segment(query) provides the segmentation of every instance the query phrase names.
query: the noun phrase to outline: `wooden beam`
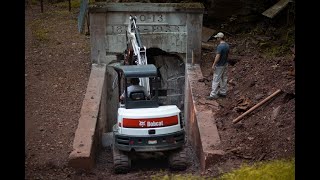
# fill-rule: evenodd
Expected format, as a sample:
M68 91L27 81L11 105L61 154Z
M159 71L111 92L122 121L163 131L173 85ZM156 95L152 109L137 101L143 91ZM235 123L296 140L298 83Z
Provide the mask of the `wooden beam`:
M208 41L211 37L212 36L216 33L216 30L208 28L203 26L202 29L202 42L208 42Z
M207 42L202 42L201 47L204 49L210 50L214 50L215 48L215 44Z
M281 92L283 92L279 89L272 94L266 98L265 99L254 106L238 117L231 122L236 123L240 121L243 117L259 107L263 104L269 100L273 97L280 93Z
M266 16L267 17L272 18L276 15L283 9L288 5L289 1L290 0L281 0L279 1L271 7L262 13L262 15Z

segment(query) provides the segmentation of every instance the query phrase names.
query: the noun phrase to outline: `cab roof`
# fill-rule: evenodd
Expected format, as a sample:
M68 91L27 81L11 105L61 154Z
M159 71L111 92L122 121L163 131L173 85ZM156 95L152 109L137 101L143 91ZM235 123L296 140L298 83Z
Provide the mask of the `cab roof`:
M149 64L147 65L123 65L114 67L115 70L123 72L124 76L127 78L131 78L148 77L156 77L157 75L157 69L154 64Z

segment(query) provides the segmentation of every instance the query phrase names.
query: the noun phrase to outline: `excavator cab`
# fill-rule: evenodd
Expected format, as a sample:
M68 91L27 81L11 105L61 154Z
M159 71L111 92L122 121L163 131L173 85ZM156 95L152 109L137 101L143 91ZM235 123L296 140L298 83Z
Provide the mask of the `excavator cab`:
M122 85L119 86L119 95L120 95L124 92L125 95L129 94L128 93L128 88L129 86L128 79L135 78L139 78L150 82L150 89L148 92L150 96L147 98L143 91L135 91L125 97L121 103L126 109L145 108L155 108L159 106L158 99L158 88L160 81L158 77L157 68L152 64L148 65L125 65L114 67L114 68L118 74L118 83ZM143 87L143 84L139 84L142 85Z

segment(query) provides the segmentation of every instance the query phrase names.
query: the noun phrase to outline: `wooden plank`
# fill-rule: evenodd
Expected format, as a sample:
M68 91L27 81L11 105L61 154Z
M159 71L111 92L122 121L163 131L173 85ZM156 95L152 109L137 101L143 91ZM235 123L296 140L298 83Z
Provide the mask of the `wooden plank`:
M288 5L289 1L290 0L281 0L279 1L271 7L262 13L265 17L266 16L270 18L272 18L276 15L283 9Z
M202 27L202 42L208 42L208 41L211 37L212 36L216 33L216 30L205 27Z
M204 49L210 50L214 50L215 46L215 44L210 42L202 42L201 48L202 47Z

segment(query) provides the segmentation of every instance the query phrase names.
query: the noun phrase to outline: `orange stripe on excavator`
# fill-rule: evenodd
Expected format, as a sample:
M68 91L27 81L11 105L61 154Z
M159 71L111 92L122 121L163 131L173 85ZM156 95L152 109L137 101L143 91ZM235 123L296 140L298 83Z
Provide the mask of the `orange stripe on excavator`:
M154 128L161 127L170 126L178 124L178 116L177 115L173 116L160 118L155 118L141 119L123 118L123 127L128 128Z

